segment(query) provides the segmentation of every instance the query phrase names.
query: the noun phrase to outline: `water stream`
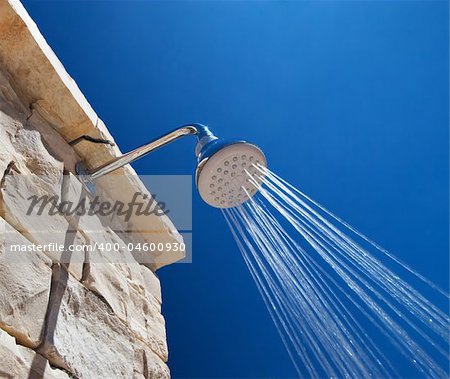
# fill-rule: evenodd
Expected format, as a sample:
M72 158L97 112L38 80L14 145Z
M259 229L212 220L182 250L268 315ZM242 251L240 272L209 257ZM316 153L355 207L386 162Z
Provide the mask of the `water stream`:
M419 283L437 296L448 310L449 295L427 279L271 171L259 165L257 171L247 179L252 182L258 177L265 178L258 194L241 206L222 210L246 263L286 347L299 376L315 378L385 378L410 376L436 378L449 378L449 315L420 293L410 282Z

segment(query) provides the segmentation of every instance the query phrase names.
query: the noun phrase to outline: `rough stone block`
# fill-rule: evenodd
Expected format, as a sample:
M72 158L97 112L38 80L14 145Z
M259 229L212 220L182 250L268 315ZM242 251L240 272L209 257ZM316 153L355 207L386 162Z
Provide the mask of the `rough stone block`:
M164 361L168 356L165 332L164 320L160 313L161 292L158 278L148 269L138 264L131 253L126 249L121 248L127 244L112 230L107 225L112 221L93 215L83 214L77 221L78 226L88 240L91 246L119 246L119 250L113 249L96 250L88 253L83 275L83 282L87 288L91 289L103 298L119 318L128 324L136 335L151 347ZM81 183L73 175L65 175L63 185L63 200L71 200L84 199L89 204L89 195L84 189Z
M51 307L48 314L48 322L45 334L45 341L40 352L56 365L65 368L81 378L96 378L133 377L133 373L143 364L137 358L135 352L140 343L133 335L129 328L116 316L102 298L90 291L71 277L63 267L55 265L53 269L52 293L50 301ZM140 347L147 351L146 358L151 357L150 362L146 361L147 367L161 367L155 374L165 378L167 369L159 357L150 354L150 348Z
M45 246L44 253L55 262L61 262L69 265L69 269L77 278L81 279L85 255L84 251L59 251L49 244L62 245L66 250L73 246L81 246L86 244L86 240L78 230L76 225L70 224L64 216L50 213L51 203L46 203L41 214L28 214L30 203L29 196L39 197L60 195L55 189L56 183L48 183L49 178L26 173L22 174L12 170L8 175L4 175L0 189L0 215L31 242Z
M154 296L148 290L140 269L145 268L137 264L91 263L83 278L83 283L90 289L102 297L111 308L116 315L128 325L135 335L151 348L154 352L160 356L162 360L167 361L168 357L165 328L165 322L161 312L160 304Z
M32 379L69 379L69 376L62 370L51 368L47 359L36 353L32 350L16 344L15 338L0 329L0 377L7 379L25 378Z
M155 353L150 350L144 345L138 342L136 342L134 349L134 368L133 379L170 379L170 372L166 364L163 363Z
M64 162L65 171L75 173L75 164L81 160L70 145L64 139L41 115L42 111L38 103L33 105L32 113L27 120L27 125L38 131L40 134L45 147L55 159L61 162Z
M30 242L21 235L2 219L0 219L0 232L2 236L0 243L0 327L16 337L21 344L34 348L41 344L46 311L48 302L51 279L51 260L41 253L35 252L19 252L11 250L11 245L15 244L29 246Z
M13 162L16 157L16 153L12 143L11 142L11 138L13 138L16 133L18 129L22 127L21 123L5 113L0 110L0 175L3 176L3 173L6 171L8 166Z

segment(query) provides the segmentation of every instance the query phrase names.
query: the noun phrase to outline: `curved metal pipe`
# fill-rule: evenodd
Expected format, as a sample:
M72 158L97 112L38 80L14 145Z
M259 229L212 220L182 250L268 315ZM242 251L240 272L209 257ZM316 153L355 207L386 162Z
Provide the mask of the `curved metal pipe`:
M170 132L151 141L146 144L131 151L119 157L115 158L96 168L91 170L87 170L83 172L79 172L78 174L87 176L87 179L94 180L128 164L129 164L149 153L182 137L189 135L197 135L199 140L206 136L214 136L207 127L201 124L193 123L195 124L190 124L184 125Z

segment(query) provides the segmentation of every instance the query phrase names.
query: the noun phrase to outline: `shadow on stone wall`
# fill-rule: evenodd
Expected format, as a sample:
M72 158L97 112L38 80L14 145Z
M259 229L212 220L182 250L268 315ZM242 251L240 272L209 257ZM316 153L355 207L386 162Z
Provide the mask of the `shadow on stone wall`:
M53 264L52 269L52 276L49 299L45 320L43 327L43 341L40 346L36 349L37 353L34 358L31 365L28 379L43 379L45 375L45 371L47 360L52 364L68 371L71 373L72 371L56 349L54 341L54 335L63 298L67 288L69 277L68 267L71 261L72 253L68 247L74 244L78 230L79 216L70 223L65 235L64 245L65 250L61 256L61 261ZM80 195L80 200L87 195L84 189Z

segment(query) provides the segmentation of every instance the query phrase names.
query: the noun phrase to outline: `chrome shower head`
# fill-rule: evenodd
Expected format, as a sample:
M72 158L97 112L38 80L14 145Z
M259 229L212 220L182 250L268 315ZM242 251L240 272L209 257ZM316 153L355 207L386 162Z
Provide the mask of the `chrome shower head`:
M201 198L208 204L217 208L230 208L235 207L243 203L253 196L259 189L261 183L263 174L259 171L267 166L266 158L263 153L257 146L245 141L224 141L210 135L205 144L201 138L197 147L198 163L196 171L196 184Z
M263 152L256 146L245 141L236 140L228 141L219 139L204 125L195 123L182 126L151 141L144 145L111 160L93 169L87 169L81 161L76 166L77 175L81 175L86 184L91 184L97 179L146 155L151 152L180 138L189 135L196 135L198 139L196 150L198 161L196 172L196 183L200 195L207 204L219 208L229 208L237 206L249 199L258 191L264 176L263 170L267 165Z

